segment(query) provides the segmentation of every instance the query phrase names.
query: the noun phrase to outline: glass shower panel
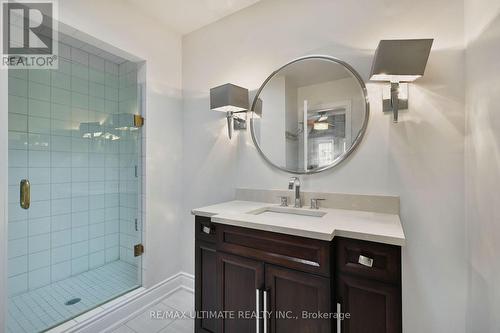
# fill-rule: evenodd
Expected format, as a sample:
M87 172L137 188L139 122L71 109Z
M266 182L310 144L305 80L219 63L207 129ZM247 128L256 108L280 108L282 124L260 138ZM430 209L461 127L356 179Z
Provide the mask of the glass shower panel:
M134 114L140 114L140 97L138 92L137 65L116 56L106 56L85 51L80 41L77 47L60 43L59 69L55 70L9 70L9 174L8 309L7 332L40 332L57 325L142 285L141 257L134 256L134 246L142 242L141 175L141 128L134 126ZM27 210L20 207L21 180L30 180L30 205Z

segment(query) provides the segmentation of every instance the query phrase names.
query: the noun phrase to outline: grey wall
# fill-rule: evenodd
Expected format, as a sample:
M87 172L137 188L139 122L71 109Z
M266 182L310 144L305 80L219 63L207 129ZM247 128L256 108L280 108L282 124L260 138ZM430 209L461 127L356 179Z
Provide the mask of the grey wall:
M289 175L267 166L254 149L249 132L242 132L230 142L226 136L225 120L221 114L209 110L208 94L210 87L229 82L255 90L274 69L292 59L307 54L330 54L348 62L367 79L373 54L379 40L385 38L413 38L432 37L436 39L425 77L410 87L410 111L402 113L399 124L395 125L382 111L380 85L368 84L372 115L365 139L354 156L341 166L328 172L302 179L304 190L401 195L401 217L408 242L403 251L403 304L405 332L465 332L466 270L464 202L464 146L465 124L464 99L463 2L453 0L431 1L382 1L264 0L257 4L183 37L184 141L184 231L185 235L183 269L192 273L194 268L193 220L188 211L195 207L232 199L235 186L285 189Z
M475 0L465 0L467 49L466 54L466 99L467 121L466 150L465 156L466 166L467 233L468 263L469 272L468 281L468 300L467 332L479 332L484 333L500 331L500 290L497 285L500 280L500 261L497 256L500 251L500 139L500 115L499 111L500 99L500 5L499 1Z

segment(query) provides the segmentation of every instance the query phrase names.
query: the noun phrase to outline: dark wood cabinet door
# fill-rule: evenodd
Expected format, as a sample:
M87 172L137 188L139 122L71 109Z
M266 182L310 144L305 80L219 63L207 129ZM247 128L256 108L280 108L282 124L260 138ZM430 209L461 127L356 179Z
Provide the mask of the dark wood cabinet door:
M265 321L265 325L269 328L266 332L275 333L331 333L332 319L322 319L311 317L307 319L303 318L303 311L311 315L319 313L327 314L331 313L331 296L330 279L310 274L270 265L266 265L265 273L266 279L266 290L268 294L269 309L272 311L271 317ZM290 316L294 317L297 316L298 320L286 318Z
M217 282L216 275L217 260L215 244L202 241L196 239L195 246L195 307L196 311L218 311L217 301L218 299L217 290ZM198 317L195 322L196 332L199 333L218 333L218 324L216 319L206 317Z
M350 313L350 319L344 319L341 323L341 333L402 333L401 310L401 291L399 286L361 278L359 278L344 274L339 274L336 279L336 296L337 301L341 306L341 313Z
M221 328L221 333L256 333L258 324L260 330L261 321L259 321L251 314L256 314L257 306L257 302L261 303L261 292L257 293L258 290L262 290L264 286L264 264L261 262L241 257L219 252L217 254L217 273L219 296L219 301L221 306L221 310L233 315L233 318L225 318L219 321ZM259 296L259 301L256 300Z

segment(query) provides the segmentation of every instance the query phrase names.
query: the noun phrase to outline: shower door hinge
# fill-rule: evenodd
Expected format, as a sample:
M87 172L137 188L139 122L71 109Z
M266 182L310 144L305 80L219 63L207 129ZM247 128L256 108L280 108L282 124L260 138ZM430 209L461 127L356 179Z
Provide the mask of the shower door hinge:
M144 125L144 118L140 115L136 114L135 116L134 114L134 127L140 128L141 127Z
M143 244L136 244L134 247L134 256L136 257L141 256L144 252L144 248Z

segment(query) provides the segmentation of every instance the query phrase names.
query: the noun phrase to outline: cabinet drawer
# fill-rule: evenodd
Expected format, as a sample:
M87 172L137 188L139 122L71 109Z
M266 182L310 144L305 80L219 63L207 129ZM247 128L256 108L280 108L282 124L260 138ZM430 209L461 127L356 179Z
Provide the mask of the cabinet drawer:
M196 216L195 219L195 237L196 239L205 241L215 243L216 239L215 224L212 223L210 218L208 217Z
M221 251L263 261L268 263L325 276L330 276L330 271L331 243L324 241L276 233L219 224L215 224L217 231L216 237L217 241L216 245L217 251Z
M336 240L336 249L337 257L336 263L338 271L377 280L393 283L400 283L401 279L401 249L397 246L371 242L337 237Z

